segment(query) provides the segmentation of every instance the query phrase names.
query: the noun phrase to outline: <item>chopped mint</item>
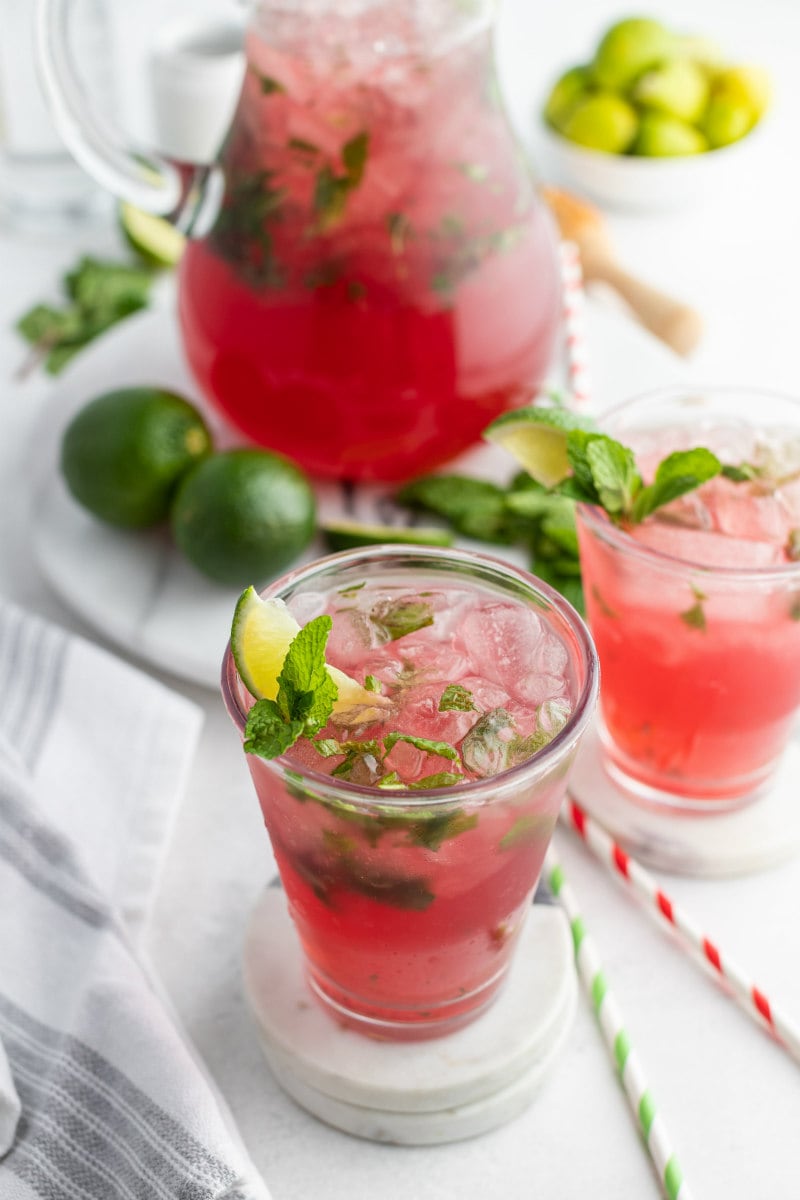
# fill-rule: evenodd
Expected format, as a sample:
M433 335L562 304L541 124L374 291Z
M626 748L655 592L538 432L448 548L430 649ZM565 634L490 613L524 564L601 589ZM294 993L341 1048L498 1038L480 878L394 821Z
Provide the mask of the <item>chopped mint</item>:
M386 735L383 740L386 753L390 753L394 746L399 742L407 743L426 753L454 760L458 759L458 751L450 744L446 742L433 740L404 733L393 732Z
M345 174L340 174L327 164L321 168L317 174L313 200L314 209L319 219L319 228L323 231L331 226L341 217L350 193L360 184L365 170L369 146L369 133L363 131L346 142L342 149L341 156Z
M548 821L540 814L525 814L517 819L500 840L498 848L502 851L507 851L520 845L538 840L548 829Z
M694 586L693 591L696 599L694 604L688 609L679 614L680 618L687 626L701 631L705 631L707 627L706 616L703 603L708 597Z
M747 463L734 464L724 464L721 469L721 474L726 478L734 482L750 482L759 478L761 474L760 469L751 464Z
M467 814L459 810L446 814L434 815L414 823L409 832L411 842L435 852L439 850L444 842L452 839L476 827L478 823L478 813ZM446 782L428 783L419 780L419 786L424 785L430 787L451 786ZM430 779L438 779L438 776L431 776ZM442 773L446 778L449 773Z
M405 789L405 785L396 771L392 771L381 778L378 782L377 786L382 789L389 790L400 790Z
M283 84L267 74L258 71L254 68L251 68L258 79L261 92L265 95L269 95L277 93L284 93L286 90Z
M411 790L423 790L456 786L458 784L464 781L464 777L461 773L444 771L427 776L408 785ZM473 823L477 822L477 817L475 817Z
M288 147L305 156L314 156L320 153L319 147L307 140L301 138L293 137L288 140Z
M800 528L795 528L790 531L785 550L787 556L790 560L795 561L800 560Z
M365 679L364 684L365 690L375 693L382 693L382 685L380 680L373 674L368 674Z
M369 615L370 621L388 641L394 641L433 624L434 619L432 605L425 600L412 597L402 597L397 599L388 599L380 602L374 606Z
M446 687L440 699L438 707L438 712L453 711L469 712L476 710L472 693L460 684L453 684Z
M325 648L332 623L330 616L323 615L311 621L299 631L290 644L278 679L279 689L276 699L259 699L253 706L247 716L244 747L246 751L271 760L282 754L301 736L312 736L325 725L332 712L338 691L325 666Z
M347 597L353 595L365 587L365 581L362 582L348 586L339 590L338 594Z

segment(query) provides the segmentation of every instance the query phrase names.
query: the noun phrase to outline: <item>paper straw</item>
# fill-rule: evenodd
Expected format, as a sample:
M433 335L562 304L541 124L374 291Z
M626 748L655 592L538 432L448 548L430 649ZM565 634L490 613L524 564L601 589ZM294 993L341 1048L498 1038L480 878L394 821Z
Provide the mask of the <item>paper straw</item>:
M617 878L623 879L630 889L645 900L648 913L677 933L679 945L716 978L728 982L730 990L725 993L734 997L745 1012L762 1028L771 1033L796 1061L800 1062L800 1029L781 1012L730 957L723 955L717 944L705 935L687 913L664 892L645 868L623 850L601 826L571 799L560 813L562 822L575 830L596 858Z
M668 1200L691 1200L691 1194L671 1145L667 1131L646 1081L641 1062L628 1037L619 1006L610 988L595 946L588 933L573 891L565 878L563 869L551 846L545 858L545 879L564 909L569 920L574 944L576 964L583 984L592 1003L608 1050L620 1077L634 1116L640 1129Z
M587 407L592 399L585 330L585 297L582 271L578 246L572 241L561 241L560 246L562 282L563 286L563 314L565 330L568 376L573 405L579 409Z

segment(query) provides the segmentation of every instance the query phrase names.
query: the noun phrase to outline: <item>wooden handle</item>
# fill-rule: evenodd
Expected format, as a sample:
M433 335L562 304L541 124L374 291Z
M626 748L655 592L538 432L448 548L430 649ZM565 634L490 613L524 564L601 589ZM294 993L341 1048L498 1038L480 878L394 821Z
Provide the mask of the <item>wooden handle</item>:
M699 313L694 309L630 275L611 258L600 255L588 254L583 264L586 281L598 280L607 283L624 299L644 326L666 344L681 355L688 355L699 342L703 331L703 322Z

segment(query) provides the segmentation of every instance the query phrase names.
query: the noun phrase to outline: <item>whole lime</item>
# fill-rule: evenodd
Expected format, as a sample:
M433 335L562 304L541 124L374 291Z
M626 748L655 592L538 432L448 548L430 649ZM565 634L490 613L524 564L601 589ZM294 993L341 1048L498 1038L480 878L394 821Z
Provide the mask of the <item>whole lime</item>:
M602 87L624 91L644 72L672 56L675 44L674 35L656 19L642 17L635 17L622 20L608 29L599 43L592 68L595 82Z
M633 101L644 107L693 124L700 119L708 101L710 88L706 72L697 64L686 58L678 58L646 72L636 83L631 93Z
M70 421L62 438L60 464L64 480L73 497L92 514L113 525L129 528L147 527L167 518L174 489L182 475L212 450L211 436L201 415L190 402L178 394L151 387L133 387L105 393L86 404Z
M179 486L171 509L171 528L178 547L198 570L220 583L240 585L267 580L295 559L310 542L315 528L315 497L309 482L301 470L287 459L268 450L243 448L222 452L205 459L189 472Z
M638 135L633 147L633 154L652 157L675 157L702 153L709 148L707 140L697 128L676 118L653 112L645 114L642 118Z
M590 84L590 74L585 66L574 66L563 73L552 86L544 107L544 119L556 129L560 129L577 101L584 96Z
M589 148L612 153L624 153L632 143L638 129L638 118L635 109L621 97L611 92L596 92L578 100L571 110L561 126L561 133L570 140Z

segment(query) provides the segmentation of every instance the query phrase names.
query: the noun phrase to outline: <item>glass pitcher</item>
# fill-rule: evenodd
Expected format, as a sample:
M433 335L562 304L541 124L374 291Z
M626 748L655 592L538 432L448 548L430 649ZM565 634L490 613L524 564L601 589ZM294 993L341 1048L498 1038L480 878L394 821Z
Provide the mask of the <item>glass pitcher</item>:
M178 312L187 359L203 393L248 438L290 456L315 476L397 481L433 469L478 440L483 429L500 411L529 401L550 363L560 312L560 282L554 229L510 129L496 85L492 46L492 0L261 0L251 6L245 44L247 65L238 105L218 162L210 167L176 162L125 146L86 107L69 66L65 36L70 0L39 0L37 21L44 82L59 115L62 133L79 161L117 194L150 211L166 215L191 236L179 270Z

